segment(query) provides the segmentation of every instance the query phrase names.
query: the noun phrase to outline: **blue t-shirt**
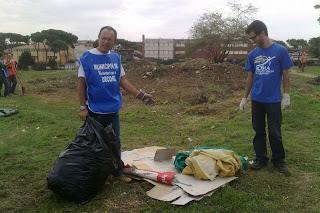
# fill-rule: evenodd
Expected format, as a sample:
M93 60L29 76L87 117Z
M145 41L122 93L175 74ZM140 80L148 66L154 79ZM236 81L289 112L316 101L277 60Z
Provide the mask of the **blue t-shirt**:
M120 55L114 52L110 52L110 54L105 54L99 55L93 54L88 51L81 56L80 61L84 71L87 88L88 107L92 112L99 113L111 113L118 112L122 106L122 98L120 90L121 70L121 60Z
M244 70L248 72L253 72L253 83L251 91L251 100L252 100L264 103L274 103L281 102L281 85L283 70L287 70L293 66L293 63L290 57L286 48L279 44L273 43L270 47L266 48L257 47L251 51L248 55Z

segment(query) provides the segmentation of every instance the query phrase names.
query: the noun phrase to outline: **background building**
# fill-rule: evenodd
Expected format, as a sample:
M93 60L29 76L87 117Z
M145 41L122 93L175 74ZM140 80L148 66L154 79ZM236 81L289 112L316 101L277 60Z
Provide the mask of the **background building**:
M142 38L143 42L143 56L146 58L150 58L161 59L165 60L183 57L185 53L185 45L186 39L154 39L148 38L146 39L143 34Z
M5 54L10 58L11 58L15 59L19 64L19 57L20 57L22 53L27 51L30 52L32 57L36 63L46 63L49 61L55 60L58 64L62 65L68 63L66 62L75 61L75 58L73 51L74 50L70 47L66 50L55 52L51 51L50 47L47 45L42 44L44 43L34 43L32 44L24 45L7 49L5 50Z
M162 59L165 60L171 59L184 58L185 54L187 39L159 39L145 38L143 34L142 39L143 43L142 47L143 55L146 58ZM229 53L225 60L237 62L244 60L249 52L255 47L249 42L244 42L238 41L232 43L228 45L230 49ZM208 59L210 53L200 49L199 49L191 56L197 58L204 58Z

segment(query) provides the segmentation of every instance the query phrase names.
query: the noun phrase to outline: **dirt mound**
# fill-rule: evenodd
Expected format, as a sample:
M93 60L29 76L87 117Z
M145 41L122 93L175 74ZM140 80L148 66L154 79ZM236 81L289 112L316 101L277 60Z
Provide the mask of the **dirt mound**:
M154 94L154 96L162 102L166 102L185 103L191 106L208 103L214 103L222 99L230 96L234 93L244 89L245 83L245 75L241 66L228 64L214 64L204 59L194 59L183 62L168 65L163 65L143 60L126 64L125 69L129 80L134 84L138 86L142 86L145 90Z
M227 101L237 96L239 92L244 90L245 82L245 75L241 66L228 64L215 64L203 59L193 59L177 63L166 65L146 60L134 61L124 64L127 78L136 86L154 95L157 104L166 104L177 103L181 108L181 112L204 115L215 113L226 108L226 101L230 106L235 104ZM46 77L37 78L27 81L28 92L35 94L48 96L48 94L53 95L68 94L75 97L77 77L76 72L71 75L65 76ZM128 95L123 91L126 101L137 103L133 97Z

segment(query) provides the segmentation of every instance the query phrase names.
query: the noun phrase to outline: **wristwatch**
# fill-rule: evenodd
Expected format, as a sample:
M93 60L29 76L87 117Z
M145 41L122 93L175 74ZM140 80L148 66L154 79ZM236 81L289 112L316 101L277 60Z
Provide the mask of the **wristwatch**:
M87 109L87 106L85 105L80 105L80 109L79 107L80 111L82 111Z

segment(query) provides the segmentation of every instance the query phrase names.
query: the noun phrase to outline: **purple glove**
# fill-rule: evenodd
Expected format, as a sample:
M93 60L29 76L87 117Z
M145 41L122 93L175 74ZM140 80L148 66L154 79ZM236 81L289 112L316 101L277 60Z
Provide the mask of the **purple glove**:
M137 96L135 97L138 99L142 100L142 102L146 105L154 105L154 100L152 99L152 95L149 94L144 92L143 90L140 90Z

